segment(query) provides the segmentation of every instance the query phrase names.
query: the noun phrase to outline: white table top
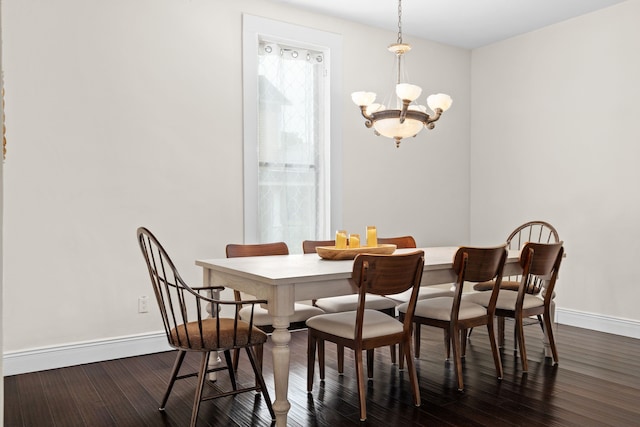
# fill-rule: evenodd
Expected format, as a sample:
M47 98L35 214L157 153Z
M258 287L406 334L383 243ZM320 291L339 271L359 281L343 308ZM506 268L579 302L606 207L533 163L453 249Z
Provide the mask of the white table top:
M340 279L347 279L351 277L353 260L326 260L321 258L316 254L293 254L289 255L227 258L197 260L196 265L218 272L231 274L257 282L273 285L297 284ZM439 270L450 270L452 266L452 260L458 247L432 247L428 248L406 249L397 249L393 254L407 253L422 249L425 253L425 272L435 272ZM507 263L515 263L519 255L518 251L510 251Z

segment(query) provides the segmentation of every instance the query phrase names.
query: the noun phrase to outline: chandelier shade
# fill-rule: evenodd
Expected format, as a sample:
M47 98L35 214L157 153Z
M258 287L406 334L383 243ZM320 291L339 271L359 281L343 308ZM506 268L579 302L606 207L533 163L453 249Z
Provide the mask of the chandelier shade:
M415 103L422 93L422 87L405 82L401 82L403 59L403 55L410 50L412 46L402 42L402 0L398 0L398 41L387 49L396 55L397 73L395 92L395 107L374 103L376 99L376 93L364 91L353 92L351 96L354 103L359 106L367 128L373 127L375 133L395 140L397 148L403 138L415 136L425 127L433 130L436 121L440 118L441 114L449 109L452 103L452 98L448 95L440 93L430 95L427 99L427 104L434 114L428 114L426 106Z

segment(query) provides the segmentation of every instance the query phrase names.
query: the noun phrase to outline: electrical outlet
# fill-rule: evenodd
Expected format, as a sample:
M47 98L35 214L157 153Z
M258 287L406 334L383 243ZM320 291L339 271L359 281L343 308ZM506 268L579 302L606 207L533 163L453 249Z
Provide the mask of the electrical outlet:
M148 296L140 296L138 299L138 313L147 313L149 310L148 303L149 305L149 300Z

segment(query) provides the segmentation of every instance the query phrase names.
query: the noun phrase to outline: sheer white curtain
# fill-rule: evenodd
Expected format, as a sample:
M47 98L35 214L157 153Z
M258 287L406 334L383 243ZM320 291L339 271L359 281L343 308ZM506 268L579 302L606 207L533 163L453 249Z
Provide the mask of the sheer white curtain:
M324 234L329 219L328 192L326 186L328 169L326 165L325 147L327 136L325 113L326 108L325 67L324 53L262 40L259 47L258 72L258 196L257 215L259 240L263 242L284 241L288 244L291 252L300 252L302 239L315 239Z

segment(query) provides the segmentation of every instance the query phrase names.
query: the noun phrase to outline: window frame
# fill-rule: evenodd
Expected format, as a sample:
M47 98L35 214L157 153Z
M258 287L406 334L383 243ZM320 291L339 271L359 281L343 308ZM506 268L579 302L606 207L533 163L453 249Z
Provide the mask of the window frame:
M258 51L260 37L265 37L275 41L323 51L329 80L329 110L328 146L329 154L326 158L329 194L329 212L327 236L317 236L318 239L328 239L342 221L342 72L342 36L338 34L273 20L266 18L243 14L243 35L242 39L243 75L243 210L244 243L259 243L257 210L258 204Z

